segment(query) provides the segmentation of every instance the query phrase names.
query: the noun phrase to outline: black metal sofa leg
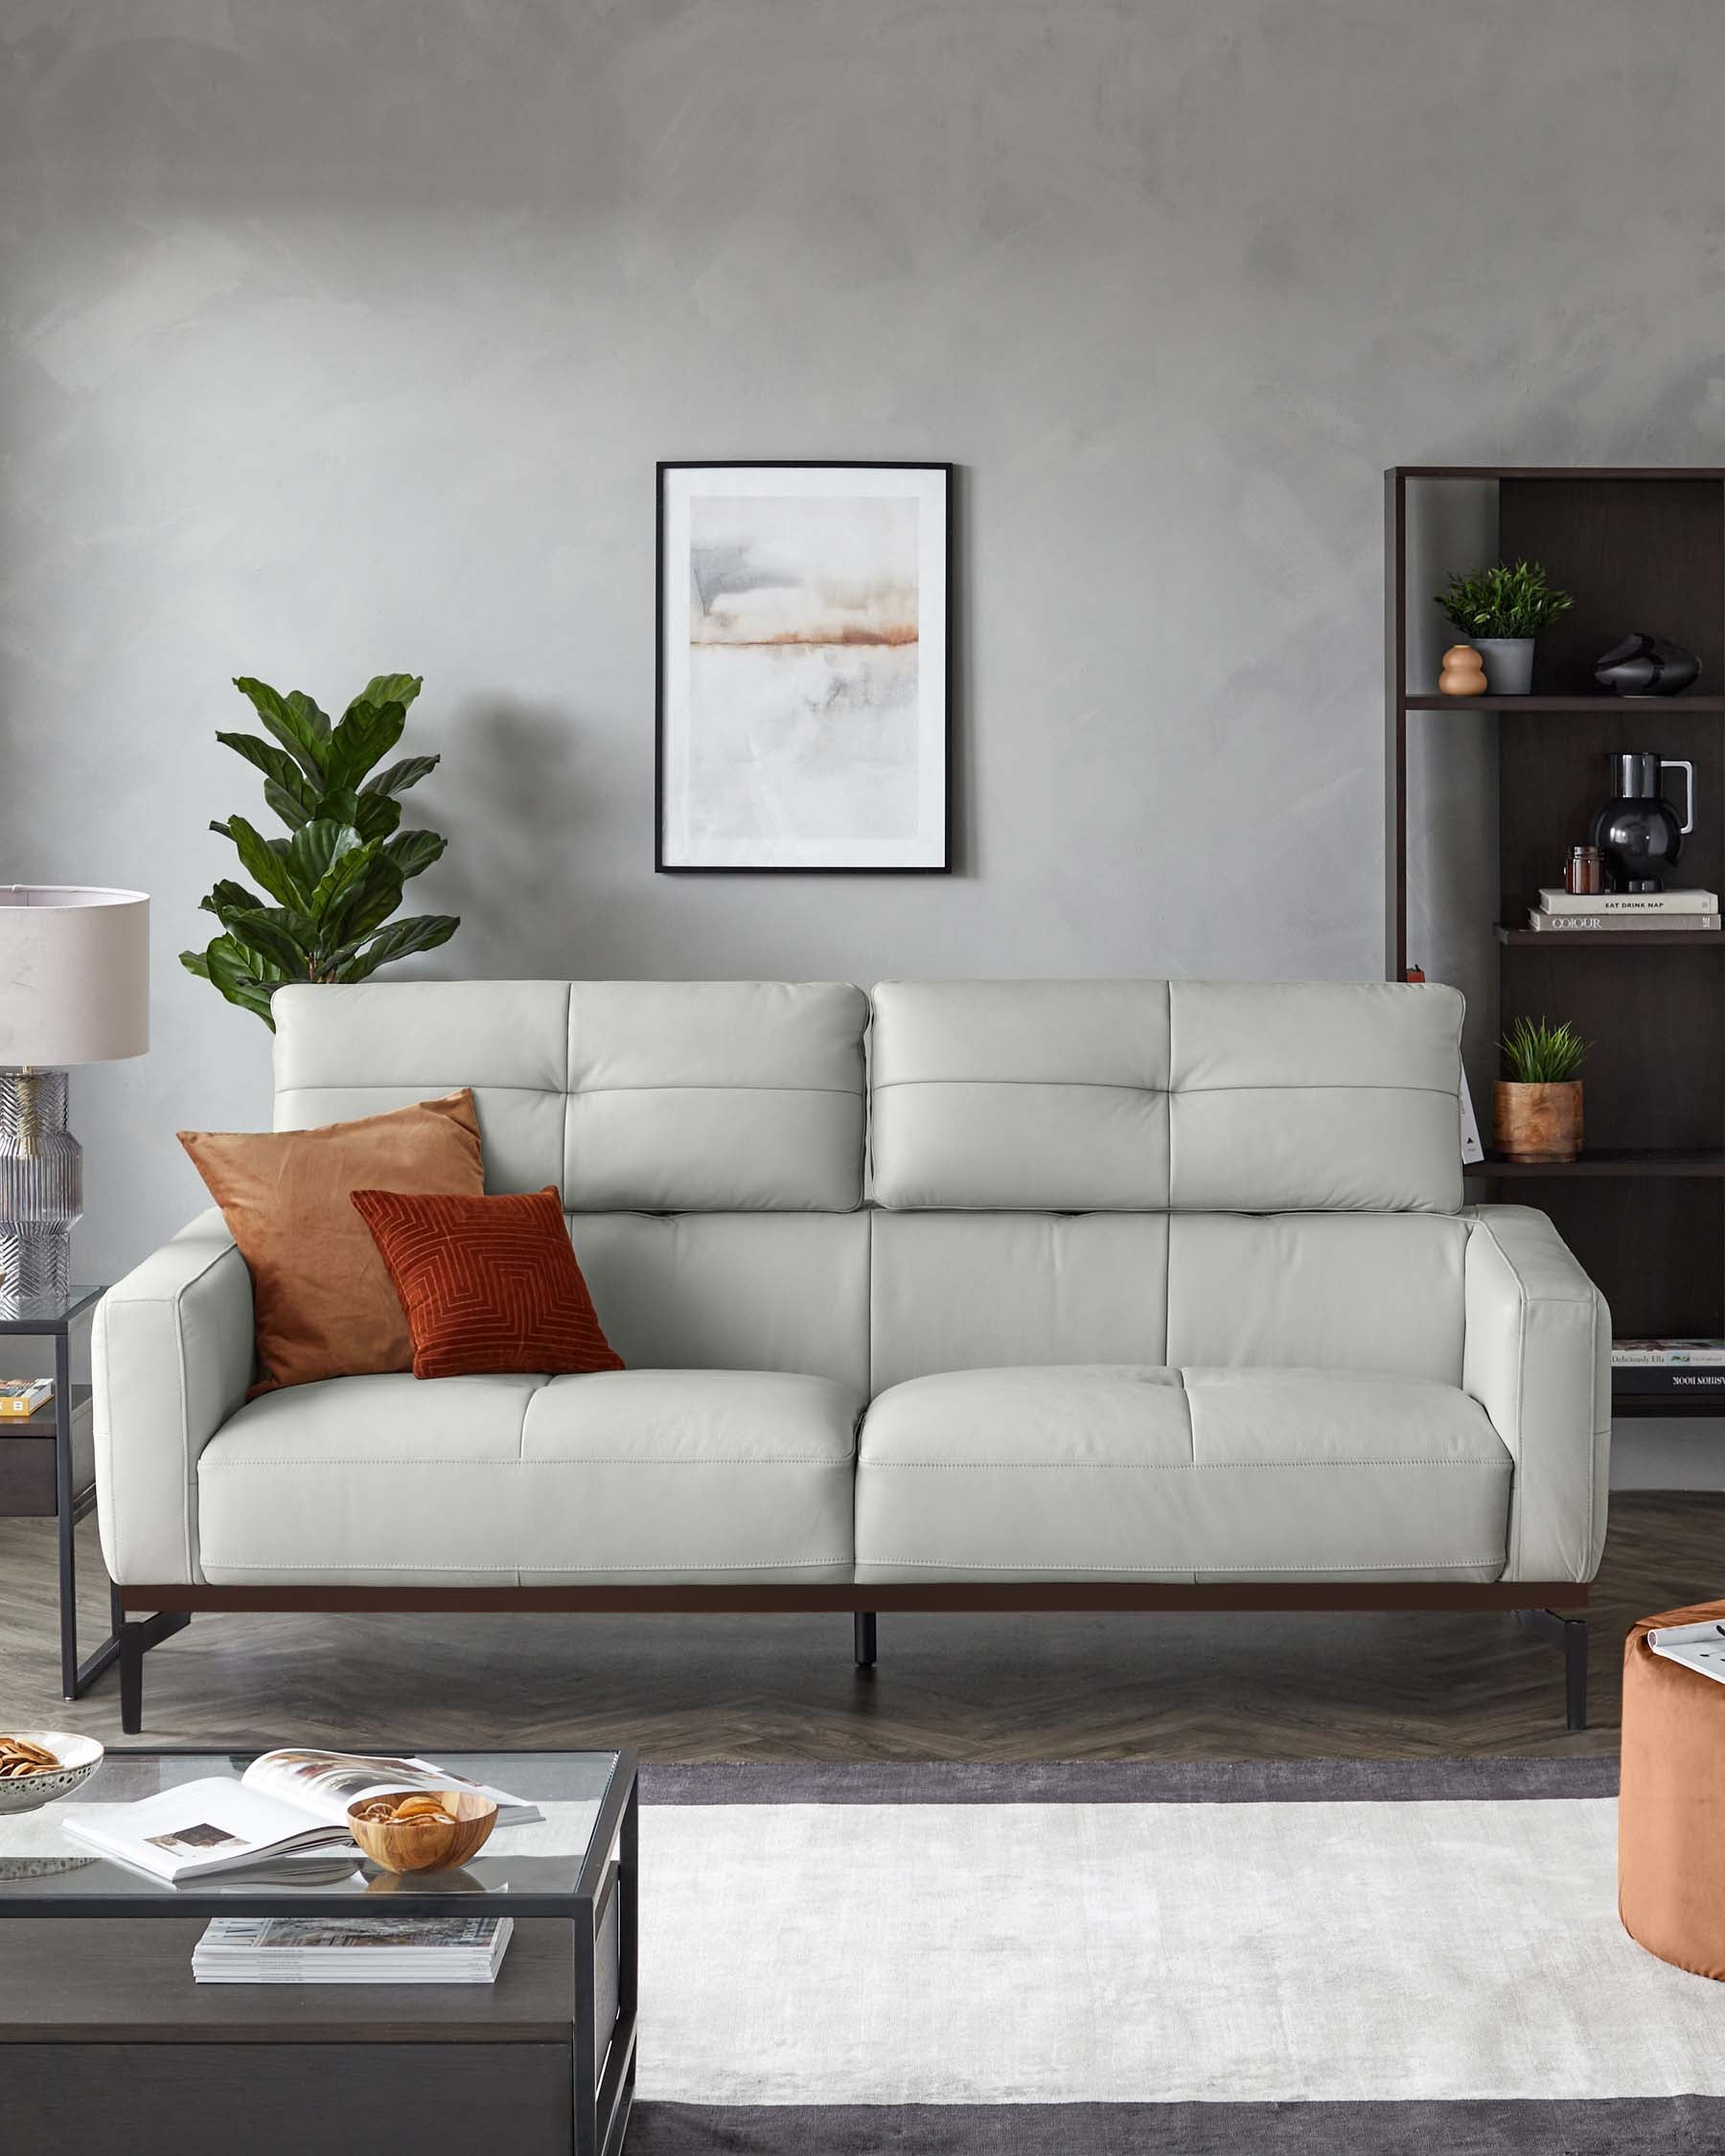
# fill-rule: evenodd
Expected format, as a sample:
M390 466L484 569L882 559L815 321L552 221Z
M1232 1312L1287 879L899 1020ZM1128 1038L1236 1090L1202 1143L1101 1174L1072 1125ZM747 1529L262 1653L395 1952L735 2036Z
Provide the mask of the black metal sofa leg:
M191 1623L191 1612L161 1612L148 1618L125 1621L118 1629L122 1731L126 1735L139 1734L142 1729L144 1656L149 1649Z
M877 1639L876 1613L859 1611L854 1614L854 1656L858 1668L872 1668L876 1663Z
M1573 1732L1587 1728L1588 1626L1584 1618L1567 1617L1546 1608L1516 1611L1516 1621L1539 1640L1561 1650L1564 1658L1567 1730Z

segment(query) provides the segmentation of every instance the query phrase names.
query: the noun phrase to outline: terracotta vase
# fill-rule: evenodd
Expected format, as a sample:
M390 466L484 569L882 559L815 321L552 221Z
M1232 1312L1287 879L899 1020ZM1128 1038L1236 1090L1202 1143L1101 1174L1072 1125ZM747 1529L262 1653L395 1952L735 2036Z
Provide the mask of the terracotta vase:
M1557 1083L1532 1084L1498 1081L1494 1089L1494 1141L1499 1154L1511 1160L1563 1162L1574 1160L1581 1150L1583 1131L1582 1083L1578 1080Z

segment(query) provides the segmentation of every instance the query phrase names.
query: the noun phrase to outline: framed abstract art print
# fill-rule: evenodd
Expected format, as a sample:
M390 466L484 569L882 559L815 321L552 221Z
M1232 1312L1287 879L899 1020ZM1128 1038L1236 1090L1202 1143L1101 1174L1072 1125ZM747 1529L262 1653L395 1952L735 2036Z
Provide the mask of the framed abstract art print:
M656 868L670 872L945 872L950 866L951 465L940 464L667 463L658 466Z

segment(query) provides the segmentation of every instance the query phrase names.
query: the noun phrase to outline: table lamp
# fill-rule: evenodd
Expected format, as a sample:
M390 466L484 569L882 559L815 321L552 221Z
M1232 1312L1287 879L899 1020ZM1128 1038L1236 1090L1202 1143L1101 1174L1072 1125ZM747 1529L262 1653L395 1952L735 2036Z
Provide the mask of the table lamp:
M82 1211L82 1150L67 1128L68 1066L140 1056L149 1046L148 896L134 891L73 886L0 885L0 1310L15 1314L28 1303L63 1300L70 1286L70 1232Z

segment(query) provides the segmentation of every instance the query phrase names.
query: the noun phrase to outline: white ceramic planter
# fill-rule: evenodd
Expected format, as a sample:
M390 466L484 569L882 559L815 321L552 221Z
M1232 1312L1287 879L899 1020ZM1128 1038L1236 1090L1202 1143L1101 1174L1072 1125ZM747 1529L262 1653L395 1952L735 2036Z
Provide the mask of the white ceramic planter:
M1486 677L1487 692L1492 695L1525 695L1530 692L1534 647L1533 637L1486 639L1474 636L1468 640L1480 654Z

